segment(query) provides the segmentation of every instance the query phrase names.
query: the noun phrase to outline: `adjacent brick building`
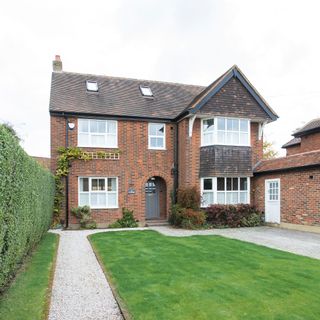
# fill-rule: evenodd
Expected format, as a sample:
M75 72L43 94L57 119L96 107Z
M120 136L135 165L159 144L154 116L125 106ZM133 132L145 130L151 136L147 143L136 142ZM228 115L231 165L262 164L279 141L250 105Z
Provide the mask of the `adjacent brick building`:
M207 87L155 81L122 78L75 73L62 71L61 59L57 56L53 64L50 103L51 135L51 169L55 172L59 147L76 146L91 154L94 158L98 151L110 152L108 159L95 159L89 161L73 160L69 175L68 209L86 204L90 205L99 227L104 227L119 218L123 207L131 209L142 226L149 219L166 219L177 188L196 186L203 196L202 206L217 203L253 203L253 170L263 158L263 129L266 124L277 119L276 114L239 69L235 65ZM70 219L70 227L77 226L76 219L66 212ZM61 218L65 220L65 213Z
M320 223L320 119L314 119L298 130L293 133L294 138L283 146L286 150L288 156L269 160L265 160L258 163L254 170L254 182L253 186L254 204L266 213L266 221L277 223L286 227L302 228L306 226L311 227L309 230L319 231Z

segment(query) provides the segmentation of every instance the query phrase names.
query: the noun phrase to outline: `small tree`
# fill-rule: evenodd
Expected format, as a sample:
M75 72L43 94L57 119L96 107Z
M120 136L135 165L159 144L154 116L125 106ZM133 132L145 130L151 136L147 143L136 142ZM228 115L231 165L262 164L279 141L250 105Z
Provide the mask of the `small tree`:
M272 159L277 157L278 156L278 152L274 149L274 144L273 142L265 141L263 143L263 158L266 159Z

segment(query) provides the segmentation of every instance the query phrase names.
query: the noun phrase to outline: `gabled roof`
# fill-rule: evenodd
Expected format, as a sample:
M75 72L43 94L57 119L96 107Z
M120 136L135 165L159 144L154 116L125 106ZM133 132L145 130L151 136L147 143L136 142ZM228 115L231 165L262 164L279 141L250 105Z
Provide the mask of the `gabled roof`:
M53 72L52 77L50 101L50 105L49 109L51 113L62 113L126 117L143 118L166 119L170 120L176 118L192 100L197 95L206 88L205 87L192 85L155 81L124 78L119 77L101 76L68 72ZM86 80L98 81L98 92L86 92ZM149 86L153 92L153 97L145 97L141 94L140 85Z
M320 150L316 150L314 151L306 152L292 155L284 157L267 160L263 160L257 164L257 165L254 169L254 173L270 172L277 171L282 171L315 166L320 166Z
M294 138L292 139L283 145L282 148L286 148L291 147L297 145L301 143L301 138Z
M320 118L317 118L310 121L302 127L295 131L293 134L294 137L299 137L309 133L320 131Z
M186 115L195 113L233 77L237 78L253 97L265 112L263 118L267 121L274 121L278 116L245 77L237 66L234 66L207 87L201 86L155 81L134 79L67 72L53 72L51 85L50 104L49 109L50 113L71 114L96 116L94 115L105 116L135 118L170 120L176 120L181 118ZM93 81L98 83L98 92L90 92L86 90L86 81ZM141 95L140 85L150 87L153 94L152 98Z
M269 105L245 76L239 68L239 67L235 65L222 75L204 90L197 96L193 100L190 104L185 110L185 112L193 114L197 113L214 95L218 93L221 88L233 77L238 79L254 98L260 106L266 113L269 117L271 122L275 120L279 117L275 112Z

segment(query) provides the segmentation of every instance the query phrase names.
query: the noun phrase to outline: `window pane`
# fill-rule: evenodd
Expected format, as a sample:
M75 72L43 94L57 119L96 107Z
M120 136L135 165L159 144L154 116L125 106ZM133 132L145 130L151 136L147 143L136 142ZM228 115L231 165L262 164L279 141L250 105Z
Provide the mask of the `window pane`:
M212 132L214 129L214 119L206 119L208 120L204 120L203 123L203 131L205 132L209 132L207 131Z
M217 203L220 204L225 204L225 192L217 192Z
M104 146L111 147L116 147L117 145L117 136L113 134L108 134L106 137L106 145Z
M228 191L232 190L232 178L228 178L226 179L227 181L227 189Z
M239 120L234 120L236 119L232 120L232 130L235 131L239 131Z
M89 193L80 193L79 196L79 206L90 205L89 200Z
M212 132L207 132L203 134L203 143L206 145L212 145L214 142L214 137L213 132L211 133Z
M214 203L213 194L213 192L203 192L202 200L203 204L203 206L208 206Z
M97 128L99 133L105 133L106 131L106 121L98 121L97 124Z
M239 133L232 132L234 133L231 133L232 138L231 139L233 145L238 145L239 143Z
M240 190L247 190L248 186L247 185L247 178L240 178Z
M84 192L88 192L89 190L89 179L87 178L80 178L80 191Z
M238 178L234 178L232 179L233 181L233 186L232 190L238 190Z
M116 121L107 121L107 133L117 134L116 133Z
M152 148L156 148L157 146L157 138L155 138L151 137L150 140L150 147Z
M116 191L116 178L108 178L108 191Z
M91 205L94 207L106 207L106 194L104 193L91 193Z
M90 131L93 132L97 133L98 131L98 121L94 120L90 120Z
M225 142L225 132L223 131L218 131L217 135L217 139L219 144L224 144Z
M105 136L103 135L93 135L95 134L91 135L91 145L94 146L105 146Z
M218 130L225 130L225 119L223 118L224 119L219 118L218 121Z
M159 148L163 148L164 146L164 139L160 137L158 138L156 138L156 147Z
M231 146L232 142L232 137L233 133L231 132L226 132L226 144L230 144Z
M232 131L232 120L231 119L227 119L227 129L228 131Z
M156 136L164 136L164 124L160 124L150 123L149 126L149 135Z
M247 192L240 192L240 203L247 203L248 201Z
M117 194L115 193L108 193L107 195L108 203L108 207L117 207Z
M78 144L80 146L86 146L90 145L90 138L89 134L83 133L79 133L78 138L79 139Z
M79 119L78 124L79 128L79 132L89 132L89 122L90 121L86 120Z
M213 188L212 183L212 179L204 179L203 182L203 189L206 190L212 190Z
M248 133L240 133L240 144L243 145L248 145Z
M92 191L98 191L105 190L105 179L92 179L92 188L91 186Z
M227 192L227 197L226 201L227 199L226 203L229 204L234 204L238 203L238 193L236 192Z
M221 178L217 178L217 190L220 191L224 191L225 189L225 179L220 177Z
M244 132L248 132L248 121L246 120L240 120L240 131Z

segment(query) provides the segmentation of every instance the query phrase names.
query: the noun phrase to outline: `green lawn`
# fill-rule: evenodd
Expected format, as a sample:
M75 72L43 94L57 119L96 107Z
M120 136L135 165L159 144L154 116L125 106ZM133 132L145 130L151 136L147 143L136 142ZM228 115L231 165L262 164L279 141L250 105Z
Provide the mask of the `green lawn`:
M48 308L49 299L51 292L47 291L52 277L53 265L58 242L58 235L47 233L41 241L32 255L28 260L25 265L19 273L14 281L4 295L0 297L0 320L36 320L45 319Z
M91 242L122 302L133 319L191 319L195 320L202 319L277 319L281 320L310 319L320 319L320 261L243 242L215 236L197 236L181 238L164 236L154 231L129 231L121 232L98 233L90 236Z

